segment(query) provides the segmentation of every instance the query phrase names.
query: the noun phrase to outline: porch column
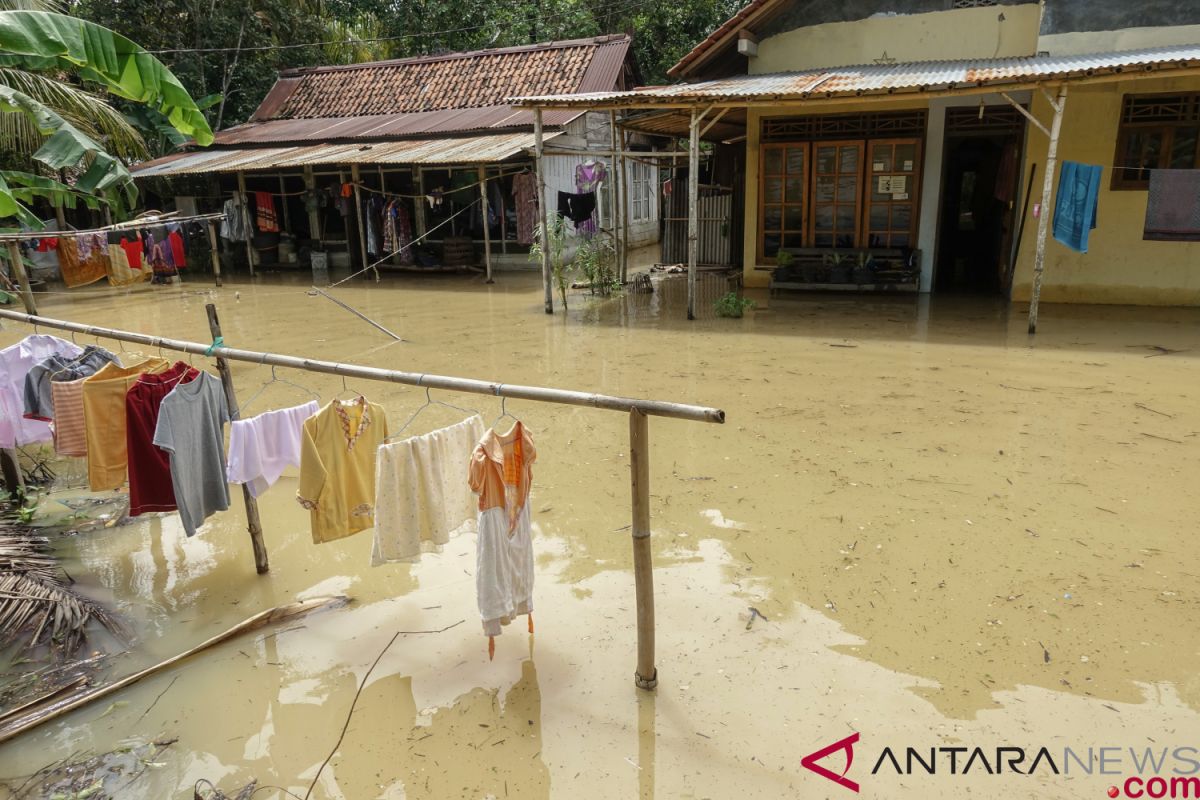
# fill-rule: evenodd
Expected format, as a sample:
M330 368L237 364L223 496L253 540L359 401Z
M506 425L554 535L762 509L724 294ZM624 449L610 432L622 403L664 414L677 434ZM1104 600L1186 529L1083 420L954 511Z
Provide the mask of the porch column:
M481 199L481 208L484 243L484 250L486 274L486 280L488 284L494 283L492 273L491 245L489 215L489 204L487 190L487 183L486 166L480 165L477 170Z
M541 232L541 260L544 294L544 309L546 314L553 314L553 296L550 265L550 249L547 216L547 202L544 169L543 113L541 108L536 108L535 113L535 170L537 178L539 219Z
M310 195L305 198L305 202L308 216L310 240L319 243L321 240L319 208L317 203L312 201L312 194L316 191L315 176L311 166L304 166L303 173L305 186Z
M254 229L253 221L250 216L244 172L238 170L236 174L238 190L241 198L241 208L248 235L245 245L250 276L254 277L254 251L252 242Z
M688 193L688 236L687 240L688 266L687 281L688 285L687 298L687 319L695 320L695 306L696 274L698 254L698 203L699 181L698 169L699 161L699 128L703 113L699 108L692 108L689 129L689 170Z
M351 179L353 184L359 244L360 248L361 266L365 270L370 262L367 250L367 244L364 226L364 210L360 188L361 176L358 164L351 164ZM376 282L381 280L376 266L373 271Z
M617 277L624 283L625 271L625 255L627 244L623 237L625 228L623 210L621 202L621 193L626 181L624 173L625 161L622 150L617 125L617 115L615 110L609 110L611 148L613 153L612 178L610 197L612 209L612 225Z
M1055 176L1058 145L1067 92L1067 87L1064 83L1059 89L1056 100L1045 94L1054 111L1054 116L1050 127L1048 148L1044 176L1040 213L1038 221L1038 236L1036 250L1033 281L1029 312L1028 334L1036 334L1038 308L1044 267L1046 240L1051 212L1050 206L1053 183Z

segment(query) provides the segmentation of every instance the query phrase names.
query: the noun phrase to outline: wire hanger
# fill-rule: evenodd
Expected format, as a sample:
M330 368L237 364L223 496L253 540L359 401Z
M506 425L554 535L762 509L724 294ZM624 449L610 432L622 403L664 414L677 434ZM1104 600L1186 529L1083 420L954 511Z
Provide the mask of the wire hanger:
M492 429L495 430L499 423L507 417L513 420L514 424L521 421L518 418L507 412L506 405L507 398L505 396L501 396L501 413L492 424ZM497 395L499 395L502 387L502 385L496 388Z
M440 405L455 410L474 415L478 415L478 411L473 410L454 405L441 400L434 400L431 395L431 387L426 387L426 402L416 410L410 418L405 422L403 426L394 433L386 438L384 442L390 442L411 425L411 424L424 410L432 405Z
M238 409L238 416L242 417L242 412L270 386L276 383L280 383L300 390L310 395L316 400L320 400L319 394L312 390L299 384L277 377L276 365L271 365L271 379L265 383L248 399L242 402Z
M341 403L341 396L349 392L357 397L363 397L362 393L352 389L347 386L346 378L344 374L341 375L342 385L342 392L337 395L333 398Z

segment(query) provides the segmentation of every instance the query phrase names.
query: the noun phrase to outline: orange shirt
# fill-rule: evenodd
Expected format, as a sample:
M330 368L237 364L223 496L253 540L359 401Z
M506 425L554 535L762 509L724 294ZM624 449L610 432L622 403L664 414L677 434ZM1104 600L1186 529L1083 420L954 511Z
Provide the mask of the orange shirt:
M528 498L532 480L532 465L536 459L536 452L531 435L522 422L517 421L509 432L499 435L494 428L487 431L474 450L469 467L468 481L471 489L480 496L478 507L481 512L493 508L507 508L511 531Z

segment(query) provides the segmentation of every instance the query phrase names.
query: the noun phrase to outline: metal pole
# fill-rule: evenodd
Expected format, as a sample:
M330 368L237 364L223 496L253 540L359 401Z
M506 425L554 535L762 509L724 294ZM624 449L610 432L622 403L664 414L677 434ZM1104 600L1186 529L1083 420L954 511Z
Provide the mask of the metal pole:
M210 246L215 285L219 287L223 286L218 248L218 240L215 221L210 220L207 227Z
M655 621L652 555L650 544L650 510L648 418L645 413L635 409L630 411L630 455L632 510L632 535L636 604L637 634L637 662L634 682L640 689L653 690L657 684L657 670L655 666Z
M724 412L719 409L666 401L646 400L553 388L413 372L406 372L255 351L185 341L37 316L0 308L0 318L40 326L198 355L220 357L224 359L360 379L403 384L427 388L578 406L625 412L636 409L647 415L662 416L718 424L725 422Z
M688 224L687 245L688 263L687 282L688 286L687 297L687 319L695 320L696 269L698 256L698 208L699 176L698 172L699 158L699 127L702 115L698 108L692 108L689 130L689 167L688 190Z
M241 207L248 237L245 244L248 262L250 276L254 277L254 253L252 244L254 227L250 216L248 200L248 194L246 190L245 177L243 172L237 171L237 177L238 190L241 197Z
M489 216L489 205L487 193L487 185L486 166L478 166L477 174L480 188L482 220L484 243L486 276L486 283L494 283L492 276L491 246Z
M256 499L251 495L248 485L243 484L242 489L249 532L252 544L256 570L258 574L266 574L269 568L268 556L263 539L263 533ZM225 359L217 354L216 365L221 378L231 420L239 420L239 412L230 369ZM205 306L211 334L215 343L222 334L215 305L210 303Z
M550 250L547 208L548 199L546 193L544 166L543 111L539 108L535 110L535 169L537 180L538 205L541 234L541 260L544 294L544 309L546 314L553 314L553 297L550 264Z
M15 241L7 242L11 274L19 283L19 289L22 300L27 313L35 315L38 313L24 265L19 243Z
M361 263L359 265L365 269L369 263L367 252L367 245L364 224L363 207L360 190L360 173L358 164L351 164L351 178L353 185ZM380 281L378 268L374 265L373 270L376 282Z
M1056 167L1058 145L1067 92L1067 87L1064 83L1059 89L1056 101L1050 101L1055 113L1051 125L1043 185L1040 213L1038 221L1038 235L1035 259L1032 291L1029 311L1028 334L1036 334L1040 294L1044 269L1046 241L1051 212L1050 206L1053 183Z

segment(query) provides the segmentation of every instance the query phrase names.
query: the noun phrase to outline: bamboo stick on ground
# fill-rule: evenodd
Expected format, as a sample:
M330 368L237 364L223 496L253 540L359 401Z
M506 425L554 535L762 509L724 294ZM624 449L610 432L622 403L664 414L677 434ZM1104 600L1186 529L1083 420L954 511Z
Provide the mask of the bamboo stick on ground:
M168 668L200 652L247 632L340 603L348 602L349 598L341 596L315 598L265 610L184 652L110 684L93 688L66 698L48 707L26 716L0 729L0 743L4 743L21 734L40 725L123 689L145 678Z

